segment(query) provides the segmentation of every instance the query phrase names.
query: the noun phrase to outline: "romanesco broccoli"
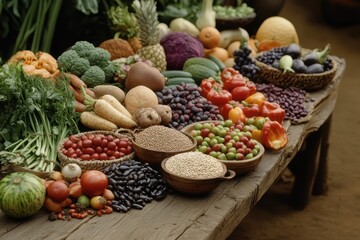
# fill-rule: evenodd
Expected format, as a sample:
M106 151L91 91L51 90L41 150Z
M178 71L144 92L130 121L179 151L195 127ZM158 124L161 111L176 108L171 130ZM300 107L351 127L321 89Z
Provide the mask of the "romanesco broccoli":
M90 68L90 63L87 59L79 57L71 66L69 70L69 71L77 76L79 76L83 75L86 70Z
M80 57L87 58L88 58L89 54L95 49L95 47L92 43L85 41L77 41L70 49L74 50L78 53Z
M91 65L96 65L102 68L108 65L108 60L109 62L111 58L111 54L106 50L102 48L97 47L90 52L88 56L88 59Z
M90 68L88 68L80 78L86 83L88 87L95 87L96 85L100 85L105 83L105 74L103 70L98 66L90 66Z
M70 71L70 69L73 63L74 63L80 58L78 54L75 50L68 50L64 52L57 58L57 60L58 66L60 70L66 72Z

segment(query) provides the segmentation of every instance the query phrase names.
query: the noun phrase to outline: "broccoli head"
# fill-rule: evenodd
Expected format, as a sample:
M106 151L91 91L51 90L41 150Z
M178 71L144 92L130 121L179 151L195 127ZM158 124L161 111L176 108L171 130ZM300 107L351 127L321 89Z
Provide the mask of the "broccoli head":
M108 61L108 65L105 67L101 69L103 70L105 74L105 78L106 82L111 83L112 83L114 79L113 80L114 75L116 72L118 68L116 64L111 61Z
M90 66L90 68L88 68L80 78L86 83L88 87L94 87L105 83L105 74L103 70L100 67L96 66Z
M80 57L74 62L73 63L70 68L69 72L70 72L76 75L76 76L80 76L84 74L86 70L90 68L90 64L88 60Z
M88 58L90 52L94 50L95 48L95 47L92 43L85 41L78 41L69 49L74 50L78 53L80 57L87 58Z
M107 66L108 65L108 61L110 61L111 55L108 51L102 48L97 47L90 52L89 51L88 59L90 63L91 66L95 65L100 67L102 68Z
M65 71L66 72L70 71L71 67L73 64L75 62L80 58L78 54L75 50L68 50L64 52L63 52L57 59L58 66L61 71Z

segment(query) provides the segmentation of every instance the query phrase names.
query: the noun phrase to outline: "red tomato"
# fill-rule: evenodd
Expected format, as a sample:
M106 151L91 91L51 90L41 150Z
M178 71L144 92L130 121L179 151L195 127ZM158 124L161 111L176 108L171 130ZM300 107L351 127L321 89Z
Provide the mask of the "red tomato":
M236 101L240 101L245 100L249 95L250 97L251 92L249 87L245 86L240 86L236 87L231 91L232 99Z
M63 201L69 196L70 192L68 187L62 180L58 180L49 184L49 185L46 190L47 191L47 195L54 201L57 202L61 202Z
M99 136L97 136L92 139L92 144L95 146L100 146L101 144L102 138Z
M92 197L101 195L108 186L108 179L106 175L102 172L98 170L86 170L81 176L80 181L82 188L83 192L89 197Z
M121 148L126 148L129 144L130 143L126 140L120 140L118 143L118 147Z
M107 144L108 149L113 150L115 150L117 146L115 142L113 141L108 142L108 146Z

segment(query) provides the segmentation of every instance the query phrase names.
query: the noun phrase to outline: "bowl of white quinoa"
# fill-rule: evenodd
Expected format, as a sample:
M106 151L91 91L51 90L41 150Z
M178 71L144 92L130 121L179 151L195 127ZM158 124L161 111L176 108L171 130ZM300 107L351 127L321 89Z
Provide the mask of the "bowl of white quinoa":
M187 194L196 195L206 194L212 191L218 187L222 181L232 179L237 174L233 171L227 169L226 165L222 163L213 157L197 151L180 153L168 158L164 159L161 164L161 171L166 182L176 191Z

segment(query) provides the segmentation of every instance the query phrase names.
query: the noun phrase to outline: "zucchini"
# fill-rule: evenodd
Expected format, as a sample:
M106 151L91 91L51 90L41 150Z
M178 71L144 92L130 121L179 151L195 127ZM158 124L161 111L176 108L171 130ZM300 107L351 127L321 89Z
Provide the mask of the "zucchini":
M183 69L183 70L191 73L196 84L200 85L201 81L204 79L210 78L211 77L216 78L219 74L220 73L213 70L203 65L197 64L192 64Z
M180 70L168 70L161 72L164 77L168 78L183 77L188 78L192 78L192 77L191 73Z
M220 70L219 66L211 60L207 58L201 57L193 57L186 60L183 66L183 69L189 67L187 66L193 65L195 64L204 66L216 72L219 72Z
M178 77L174 77L176 78L169 78L166 83L166 85L178 85L183 82L189 84L187 83L191 83L195 84L195 80L192 78Z
M216 64L217 64L221 72L222 71L226 68L226 66L223 61L222 61L218 58L212 55L209 55L207 58L214 62Z

